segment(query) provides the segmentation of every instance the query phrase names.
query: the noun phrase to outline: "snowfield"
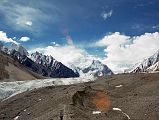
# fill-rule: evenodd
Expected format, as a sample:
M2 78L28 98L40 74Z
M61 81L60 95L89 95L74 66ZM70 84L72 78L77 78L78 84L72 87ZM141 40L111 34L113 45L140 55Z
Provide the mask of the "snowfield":
M80 83L86 82L93 81L97 78L90 76L87 78L81 78L83 77L75 78L61 78L45 79L40 79L27 81L23 81L7 82L0 82L0 100L4 100L3 101L11 97L23 92L32 90L38 88L40 88L48 86L53 86L64 85L68 85Z

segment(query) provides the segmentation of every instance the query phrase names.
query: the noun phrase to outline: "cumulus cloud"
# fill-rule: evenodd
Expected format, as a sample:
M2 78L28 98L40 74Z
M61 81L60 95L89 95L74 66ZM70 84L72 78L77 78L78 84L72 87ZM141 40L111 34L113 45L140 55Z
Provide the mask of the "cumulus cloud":
M107 35L96 43L96 46L105 46L105 50L104 51L106 56L104 60L102 61L106 64L115 72L121 72L125 70L123 69L127 69L129 68L133 65L141 60L150 56L154 53L159 49L159 32L151 33L146 33L142 35L138 36L133 36L135 37L125 35L118 32L114 32L116 33L111 33Z
M26 42L30 40L30 38L28 37L21 37L19 41L24 42Z
M112 16L113 12L113 10L108 11L110 12L105 12L105 10L102 14L103 19L105 20L110 17Z
M5 32L1 31L0 32L0 41L7 43L11 43L20 44L14 40L13 39L8 37Z

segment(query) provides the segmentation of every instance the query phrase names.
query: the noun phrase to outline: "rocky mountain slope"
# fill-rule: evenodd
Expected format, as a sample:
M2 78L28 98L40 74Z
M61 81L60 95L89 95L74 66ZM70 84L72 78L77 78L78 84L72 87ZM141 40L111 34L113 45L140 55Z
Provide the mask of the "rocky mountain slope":
M43 76L31 71L32 70L27 69L24 65L21 64L17 61L16 61L10 56L2 52L0 52L0 81L9 81L28 80L39 79L43 79L47 78Z
M155 54L148 58L143 60L143 61L135 65L129 72L135 73L142 72L152 72L159 71L159 49Z

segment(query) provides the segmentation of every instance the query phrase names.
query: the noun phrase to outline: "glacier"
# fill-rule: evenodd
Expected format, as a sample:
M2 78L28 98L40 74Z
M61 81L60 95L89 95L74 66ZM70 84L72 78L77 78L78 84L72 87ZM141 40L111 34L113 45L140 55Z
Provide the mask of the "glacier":
M6 82L0 82L0 101L3 101L11 97L24 92L27 91L28 91L39 88L50 86L51 86L68 85L80 83L92 81L96 80L96 78L92 76L90 76L86 78L81 77L77 78L61 78L45 79L40 79L34 80L22 81Z

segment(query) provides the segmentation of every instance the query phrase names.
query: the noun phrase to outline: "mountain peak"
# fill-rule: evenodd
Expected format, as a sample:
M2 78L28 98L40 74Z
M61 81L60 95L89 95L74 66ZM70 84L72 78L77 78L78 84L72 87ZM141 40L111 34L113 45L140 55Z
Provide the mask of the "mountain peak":
M92 63L93 64L102 64L101 61L97 60L93 60Z
M37 64L41 65L45 67L47 72L49 75L49 76L54 77L78 77L79 75L73 72L73 70L67 67L60 62L59 62L56 60L50 55L51 56L45 55L43 54L36 51L36 52L31 54L30 57L30 59L36 63Z
M39 64L43 64L42 65L51 67L52 66L56 66L58 62L58 61L55 60L52 56L44 55L43 54L36 51L36 52L31 54L30 58L35 62Z
M153 55L145 59L140 63L138 63L134 66L136 67L134 67L129 71L133 73L140 72L149 72L159 70L157 69L159 68L155 67L159 65L157 64L159 61L159 50L157 50Z
M27 51L22 45L18 44L12 43L10 47L9 45L9 48L10 52L14 50L18 51L21 55L23 55L28 56L28 52Z
M81 66L75 67L74 65L70 67L74 70L74 72L78 73L77 72L81 75L79 76L88 76L92 75L97 76L104 76L111 75L114 73L106 66L108 65L103 64L101 61L97 60L92 60L91 64L87 65L84 66L86 67L79 67Z

